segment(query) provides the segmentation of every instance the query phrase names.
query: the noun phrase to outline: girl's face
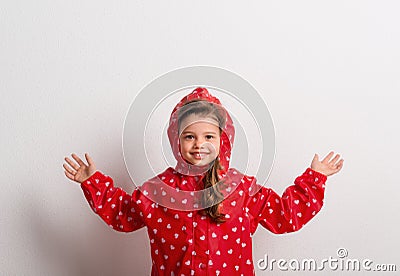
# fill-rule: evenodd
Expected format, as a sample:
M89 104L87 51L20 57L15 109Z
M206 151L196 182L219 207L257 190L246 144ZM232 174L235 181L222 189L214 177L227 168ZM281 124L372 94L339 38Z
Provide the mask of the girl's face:
M180 139L180 150L183 158L190 163L194 165L201 166L208 164L218 157L220 145L220 130L217 121L210 118L204 118L192 113L184 119L181 123L179 139Z

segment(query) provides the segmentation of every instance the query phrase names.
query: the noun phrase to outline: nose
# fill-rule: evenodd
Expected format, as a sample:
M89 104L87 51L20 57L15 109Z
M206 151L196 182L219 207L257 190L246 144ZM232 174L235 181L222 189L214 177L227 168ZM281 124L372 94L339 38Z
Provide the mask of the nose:
M204 139L200 139L202 138L198 139L195 139L194 144L195 148L204 148Z

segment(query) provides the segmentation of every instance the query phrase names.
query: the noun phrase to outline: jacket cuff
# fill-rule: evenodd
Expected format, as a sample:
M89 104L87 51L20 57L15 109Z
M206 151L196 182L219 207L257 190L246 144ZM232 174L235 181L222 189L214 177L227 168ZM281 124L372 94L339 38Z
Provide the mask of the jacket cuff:
M326 180L327 180L327 176L326 175L316 171L310 168L307 168L305 172L304 171L304 175L306 175L316 184L325 184Z
M98 170L88 178L81 183L81 186L85 185L96 184L106 176ZM96 180L97 178L97 182Z

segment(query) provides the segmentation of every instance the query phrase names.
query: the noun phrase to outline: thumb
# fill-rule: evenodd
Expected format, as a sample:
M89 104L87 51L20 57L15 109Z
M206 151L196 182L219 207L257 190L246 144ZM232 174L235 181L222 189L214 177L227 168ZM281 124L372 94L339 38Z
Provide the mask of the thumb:
M315 154L312 161L310 167L312 168L310 169L315 169L315 167L318 163L319 162L318 158L318 154Z

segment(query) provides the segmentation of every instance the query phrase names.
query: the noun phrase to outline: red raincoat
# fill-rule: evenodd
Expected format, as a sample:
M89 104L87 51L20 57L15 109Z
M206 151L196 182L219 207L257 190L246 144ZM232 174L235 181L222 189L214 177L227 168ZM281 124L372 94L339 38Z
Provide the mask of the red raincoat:
M114 187L113 179L109 176L97 171L80 185L92 209L115 231L130 232L146 226L150 242L152 262L151 275L255 275L252 254L252 236L259 224L273 233L279 234L297 231L317 214L323 205L324 191L327 176L308 168L280 196L271 189L257 184L255 177L245 175L233 168L228 168L234 137L234 128L230 115L226 113L227 119L221 138L219 160L223 168L218 171L219 178L226 180L227 185L224 191L225 198L220 205L221 212L225 214L226 223L216 223L201 212L196 204L196 191L203 190L202 175L195 175L196 166L192 166L183 160L179 151L179 143L177 127L176 110L187 101L198 98L220 105L219 100L211 95L205 88L199 87L180 101L174 109L171 115L168 135L177 163L175 168L170 167L134 190L132 194L128 194L120 188Z

